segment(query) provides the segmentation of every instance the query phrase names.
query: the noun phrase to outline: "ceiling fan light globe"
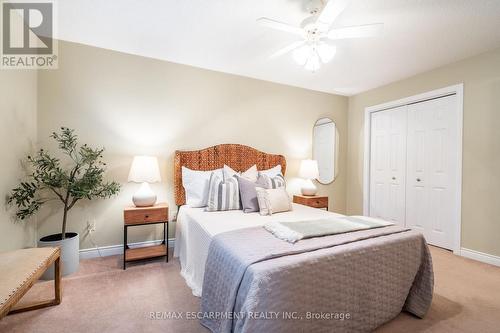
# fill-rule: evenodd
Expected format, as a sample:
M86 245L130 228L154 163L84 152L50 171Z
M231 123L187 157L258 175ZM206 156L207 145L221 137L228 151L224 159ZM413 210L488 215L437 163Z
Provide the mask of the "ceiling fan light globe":
M306 45L303 46L298 48L293 51L292 55L294 60L298 65L303 66L305 65L308 60L310 53L309 47Z
M320 60L318 55L316 54L312 55L314 56L309 57L304 67L307 70L312 72L316 72L320 67Z
M321 43L317 48L317 51L320 58L323 63L327 63L331 61L334 57L336 53L336 47L329 45L325 43Z

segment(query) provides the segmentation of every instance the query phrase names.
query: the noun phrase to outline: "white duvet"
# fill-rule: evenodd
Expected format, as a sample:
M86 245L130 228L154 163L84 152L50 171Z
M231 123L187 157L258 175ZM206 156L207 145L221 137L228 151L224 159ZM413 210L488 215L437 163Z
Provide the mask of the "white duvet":
M315 220L331 217L339 217L343 215L312 208L303 205L293 204L293 210L288 212L278 213L271 216L262 216L258 213L244 213L240 210L216 212L207 212L202 208L193 208L186 206L182 206L179 210L177 218L174 256L179 258L181 265L181 274L185 279L188 286L192 289L193 295L200 297L202 292L203 279L208 251L211 240L214 236L220 233L239 229L252 227L261 226L268 222L285 222Z

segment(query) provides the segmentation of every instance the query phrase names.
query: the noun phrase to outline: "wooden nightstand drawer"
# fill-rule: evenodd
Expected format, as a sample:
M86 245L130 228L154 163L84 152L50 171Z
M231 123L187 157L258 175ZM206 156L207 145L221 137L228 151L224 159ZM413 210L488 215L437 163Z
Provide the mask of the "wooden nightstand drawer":
M328 206L328 198L326 197L319 197L321 198L317 198L309 200L309 204L311 207L318 208L323 208Z
M124 210L124 221L126 225L135 224L142 224L152 222L159 222L168 220L168 206L165 204L159 204L153 207L148 207L140 208L134 207L128 208Z
M328 197L326 196L310 196L294 195L293 200L294 203L300 204L315 208L323 208L328 209Z

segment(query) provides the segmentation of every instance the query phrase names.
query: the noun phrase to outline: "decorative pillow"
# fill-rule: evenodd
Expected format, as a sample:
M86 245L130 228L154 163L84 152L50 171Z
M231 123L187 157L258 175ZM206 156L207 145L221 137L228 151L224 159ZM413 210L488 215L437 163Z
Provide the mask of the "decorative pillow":
M257 167L258 166L254 165L247 170L243 172L238 172L234 170L230 167L226 165L225 164L223 168L224 180L225 180L236 175L238 175L253 182L257 182L258 174Z
M193 207L203 207L207 206L209 184L209 180L213 172L221 177L222 177L222 169L218 169L210 171L204 171L192 170L183 166L182 169L182 183L185 190L186 196L186 205Z
M256 188L266 188L267 184L263 176L259 176L257 182L253 182L249 180L242 177L237 176L239 186L241 202L243 210L246 213L255 212L259 212L259 207Z
M266 184L265 188L272 189L274 189L282 187L286 187L286 183L284 178L282 174L279 174L272 178L264 174L260 174L258 177L264 179L261 181L265 184Z
M238 181L236 176L230 178L224 181L222 177L213 172L209 181L208 199L206 211L216 211L237 210L241 209L240 202L240 198Z
M258 166L254 165L242 173L241 172L241 177L242 177L251 181L257 181L258 177L258 172L257 167Z
M278 165L270 169L258 171L260 175L265 175L271 178L273 178L277 176L277 175L281 175L282 173L281 165Z
M256 188L257 193L257 197L261 215L271 215L275 213L288 211L292 210L290 198L284 187L274 189L270 189Z

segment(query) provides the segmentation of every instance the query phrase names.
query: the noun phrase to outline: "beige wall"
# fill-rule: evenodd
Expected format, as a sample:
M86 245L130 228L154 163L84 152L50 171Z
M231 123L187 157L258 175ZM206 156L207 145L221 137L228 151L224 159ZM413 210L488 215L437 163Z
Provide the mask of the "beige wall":
M361 214L363 209L363 153L364 109L367 107L459 83L464 83L463 170L462 217L462 247L499 256L500 254L500 54L499 49L394 83L349 98L348 143L347 214Z
M37 75L36 71L16 70L1 70L0 75L0 143L1 168L0 177L0 197L3 201L11 189L17 185L18 181L23 175L21 168L21 162L32 150L35 144L36 134ZM0 210L0 251L21 248L34 245L35 235L35 221L15 222L12 218L14 210L3 206Z
M48 135L60 126L75 128L83 142L93 145L101 145L106 148L105 157L109 167L108 177L123 183L122 193L116 198L77 205L70 213L69 229L78 232L83 236L87 220L96 219L97 229L93 237L98 246L122 244L122 208L128 204L138 185L126 183L132 157L137 154L152 154L159 156L164 183L154 185L160 200L168 202L174 210L173 188L173 154L176 149L198 149L221 143L242 143L270 153L280 153L286 156L289 166L287 174L291 191L298 191L299 181L296 177L300 160L311 156L311 140L313 123L320 117L331 117L336 123L340 133L339 176L332 185L320 187L320 192L330 196L332 211L345 212L347 133L347 98L231 75L61 41L59 45L59 70L40 71L38 81L39 102L38 107L38 139L41 146L48 146ZM38 218L40 236L59 231L60 211L44 210ZM136 241L161 237L159 230L154 231L132 232L130 241ZM81 249L95 247L87 237L82 237Z

